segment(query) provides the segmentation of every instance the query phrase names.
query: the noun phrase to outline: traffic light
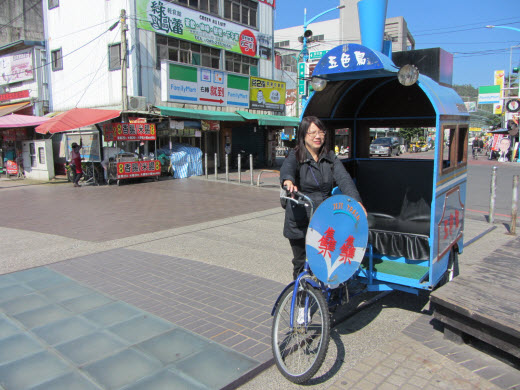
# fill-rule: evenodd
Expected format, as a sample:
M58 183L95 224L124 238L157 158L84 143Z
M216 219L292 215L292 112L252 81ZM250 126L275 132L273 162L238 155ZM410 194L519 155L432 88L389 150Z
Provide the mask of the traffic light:
M512 72L515 73L519 73L519 71L520 67L513 67Z

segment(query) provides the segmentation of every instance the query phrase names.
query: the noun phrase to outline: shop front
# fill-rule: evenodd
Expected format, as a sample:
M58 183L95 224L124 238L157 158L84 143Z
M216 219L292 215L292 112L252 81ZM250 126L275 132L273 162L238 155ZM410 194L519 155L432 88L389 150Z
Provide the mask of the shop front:
M27 115L11 114L0 117L0 167L2 171L9 176L26 177L37 179L50 179L54 177L54 169L53 164L52 153L49 160L46 149L49 147L44 144L35 146L35 127L47 121L49 118ZM34 152L31 156L30 152Z

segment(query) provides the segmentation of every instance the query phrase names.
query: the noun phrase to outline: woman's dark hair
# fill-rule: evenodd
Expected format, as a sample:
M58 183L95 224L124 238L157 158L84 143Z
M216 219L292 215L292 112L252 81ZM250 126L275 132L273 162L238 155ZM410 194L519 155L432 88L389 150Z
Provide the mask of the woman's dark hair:
M323 122L318 118L314 116L308 116L303 118L299 126L297 133L297 141L298 143L294 150L296 155L297 160L301 163L305 160L307 151L305 144L305 137L309 128L311 124L315 124L319 129L326 131L324 142L319 153L319 157L323 156L329 152L328 148L330 133L326 128Z

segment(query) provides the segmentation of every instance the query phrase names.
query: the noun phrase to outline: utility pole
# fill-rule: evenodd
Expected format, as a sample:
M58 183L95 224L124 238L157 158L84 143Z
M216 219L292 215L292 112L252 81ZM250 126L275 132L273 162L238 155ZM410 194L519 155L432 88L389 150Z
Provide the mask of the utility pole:
M127 124L128 120L128 115L126 112L128 109L127 76L127 47L126 32L128 29L126 22L126 10L122 8L120 17L121 35L121 64L122 86L122 122Z

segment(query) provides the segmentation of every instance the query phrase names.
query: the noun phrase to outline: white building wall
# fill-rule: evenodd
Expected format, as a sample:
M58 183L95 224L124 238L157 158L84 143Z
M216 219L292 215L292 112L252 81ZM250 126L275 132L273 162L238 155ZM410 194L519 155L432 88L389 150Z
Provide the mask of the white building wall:
M135 7L135 0L91 0L87 1L69 0L60 0L59 7L49 10L45 1L46 37L48 41L48 61L51 61L50 51L62 48L63 57L63 70L56 71L48 70L52 84L51 111L64 111L75 107L92 108L121 108L121 70L108 71L108 45L121 43L120 25L96 39L100 35L119 19L121 8L127 11L127 39L129 52L127 74L128 96L145 96L149 104L159 105L164 104L161 100L160 72L156 67L156 41L154 32L136 28ZM269 37L272 46L273 24L273 8L263 3L258 3L258 32ZM259 59L259 77L273 79L273 62L269 60ZM220 62L224 71L223 54Z
M111 108L121 107L121 70L108 71L108 44L116 44L121 42L121 32L119 24L113 31L104 32L119 19L121 9L126 9L128 14L132 0L91 0L87 1L67 0L60 0L58 8L49 9L45 6L47 25L48 55L48 61L51 62L51 51L61 48L63 56L63 69L58 71L49 70L51 76L52 90L52 97L51 110L60 111L71 109L75 107L92 108L98 107ZM130 56L128 71L129 76L128 91L129 96L133 94L133 83L131 79L132 69L134 65L133 56ZM128 46L132 51L133 43L131 34L127 32Z

